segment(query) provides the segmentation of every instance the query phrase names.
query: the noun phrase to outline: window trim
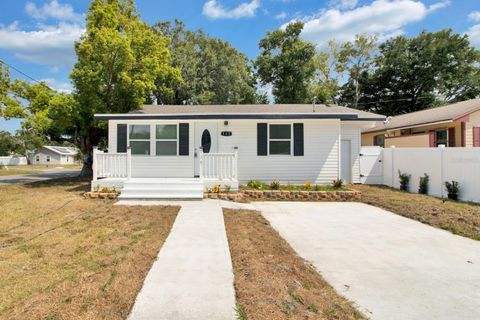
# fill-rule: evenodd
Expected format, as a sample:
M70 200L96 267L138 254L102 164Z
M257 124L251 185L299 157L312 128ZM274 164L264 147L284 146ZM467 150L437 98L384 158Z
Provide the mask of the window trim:
M374 136L374 146L378 146L384 148L385 146L385 135L383 134L379 134ZM383 137L383 144L378 144L378 140L376 139L379 137Z
M152 155L160 157L177 156L179 156L179 133L180 135L179 128L179 124L177 123L155 123L154 128L155 128L154 133L154 155L152 152ZM160 125L172 125L176 127L176 138L174 139L158 139L157 136L157 126L159 126ZM159 142L160 141L175 141L176 143L176 152L175 154L163 155L158 155L157 152L157 142Z
M437 133L437 132L441 131L445 131L446 133L446 140L445 144L440 144L443 145L446 147L450 146L449 145L449 132L448 128L440 128L435 130L435 147L439 148L437 147L441 146L438 144Z
M36 162L40 162L40 155L36 155L35 160Z
M144 142L148 141L149 143L149 154L132 154L132 156L151 156L153 155L152 148L152 125L147 123L128 123L127 126L127 147L130 148L131 146L130 141L136 142L134 141ZM148 126L149 128L149 138L147 139L131 139L130 136L130 130L131 126L137 126L135 125L142 126Z
M51 156L50 155L46 155L45 157L45 161L47 162L51 162Z
M293 128L293 123L285 123L281 122L283 123L268 123L267 130L267 155L270 156L284 156L290 157L288 156L293 156L293 133L294 135ZM290 126L290 138L288 139L271 139L270 136L270 126L272 125L286 125ZM272 141L289 141L290 143L290 153L288 154L271 154L270 149L270 142Z

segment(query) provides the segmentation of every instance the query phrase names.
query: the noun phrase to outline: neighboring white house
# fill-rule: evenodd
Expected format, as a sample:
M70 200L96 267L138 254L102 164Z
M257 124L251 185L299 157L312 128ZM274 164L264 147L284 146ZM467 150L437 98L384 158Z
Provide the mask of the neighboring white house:
M138 182L130 188L137 190L136 195L140 198L140 189L146 188L145 183L153 183L154 179L168 183L175 179L192 182L198 180L204 187L217 183L237 188L239 183L255 180L267 182L278 180L283 183L302 184L309 180L312 184L330 184L335 179L342 179L348 183L360 183L359 156L362 129L372 127L376 121L384 121L384 116L339 106L311 105L245 105L171 106L147 105L140 109L126 114L95 114L95 120L108 120L108 153L94 152L94 176L93 187L111 186L122 187L125 182ZM156 188L150 184L150 189L161 188L159 183ZM123 190L122 197L130 193Z
M77 164L76 157L78 149L70 147L56 146L43 146L34 152L30 157L30 163L35 164L50 165L48 164L56 165L60 165Z

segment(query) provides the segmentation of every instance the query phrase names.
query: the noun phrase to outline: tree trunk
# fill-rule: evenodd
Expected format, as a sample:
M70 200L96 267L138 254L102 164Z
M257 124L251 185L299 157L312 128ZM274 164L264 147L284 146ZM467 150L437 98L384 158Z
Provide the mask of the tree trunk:
M83 166L81 171L79 177L83 178L88 177L92 177L93 175L93 167L92 169L93 161L93 146L91 142L90 137L80 137L79 141L80 146L79 146L82 153Z

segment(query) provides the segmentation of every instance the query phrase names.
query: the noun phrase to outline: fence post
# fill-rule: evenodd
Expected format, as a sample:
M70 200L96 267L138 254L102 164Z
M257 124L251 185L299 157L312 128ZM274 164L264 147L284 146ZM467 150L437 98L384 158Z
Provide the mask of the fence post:
M391 187L394 188L394 169L395 157L394 159L395 151L395 146L391 146Z
M201 148L199 148L199 174L200 178L203 178L204 176L204 169L203 167L204 163L204 158L203 149Z
M238 147L235 147L234 150L234 156L233 173L233 177L234 179L238 179Z
M132 163L131 150L130 146L128 146L127 151L127 177L130 181L131 177L131 171Z
M97 180L97 161L97 156L98 148L99 147L95 146L93 148L93 154L92 171L93 171L92 174L93 175L92 180L95 181Z
M444 198L444 153L445 145L439 145L440 153L440 169L441 191L441 198Z

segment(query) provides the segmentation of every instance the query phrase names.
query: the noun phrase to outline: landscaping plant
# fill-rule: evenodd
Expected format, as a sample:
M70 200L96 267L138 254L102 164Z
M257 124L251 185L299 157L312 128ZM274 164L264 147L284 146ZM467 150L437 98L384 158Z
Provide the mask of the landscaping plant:
M254 189L261 189L263 184L259 181L252 180L248 182L247 186Z
M215 185L212 187L212 192L215 193L220 193L221 189L221 185L219 184Z
M279 181L277 180L275 180L270 183L270 188L273 190L279 190L281 187L281 185Z
M448 199L454 200L458 200L459 188L459 183L456 181L450 181L452 182L446 181L445 184L448 194Z
M400 190L405 191L409 191L409 185L411 177L411 175L406 173L402 173L399 169L398 171L400 183Z
M310 181L306 181L304 185L305 189L307 189L307 190L311 188L311 182Z
M226 185L224 186L225 192L230 192L231 190L231 186L230 185Z
M339 179L334 179L336 180L333 180L332 186L336 189L338 189L342 188L343 184L343 180Z
M429 177L425 172L423 177L420 177L419 188L418 193L421 194L428 194L428 191Z

